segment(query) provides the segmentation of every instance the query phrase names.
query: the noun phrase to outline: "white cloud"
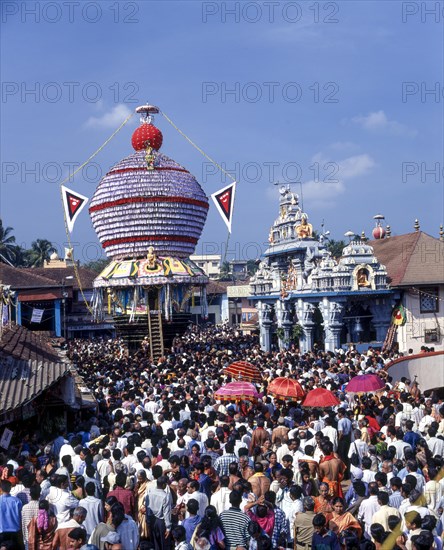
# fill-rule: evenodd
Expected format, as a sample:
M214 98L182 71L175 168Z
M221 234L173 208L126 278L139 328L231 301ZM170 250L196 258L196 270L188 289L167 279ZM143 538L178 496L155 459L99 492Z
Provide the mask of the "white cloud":
M343 151L346 150L353 150L358 148L358 147L355 143L348 141L343 142L339 141L330 144L328 147L333 150Z
M131 110L127 106L123 104L117 104L109 111L105 113L99 117L90 117L86 123L86 127L91 128L107 128L114 129L118 126L131 114Z
M345 180L349 179L366 174L370 169L374 167L375 163L373 159L367 154L363 154L359 155L353 156L338 162L339 168L338 174L341 179Z
M376 165L374 160L369 154L362 154L348 157L338 161L328 159L321 151L311 158L314 163L319 163L319 180L310 180L303 183L303 191L304 201L308 199L311 208L323 208L332 206L335 200L346 191L346 182L352 179L366 174Z
M360 125L363 129L374 132L383 132L395 135L405 135L413 138L417 132L408 128L408 127L394 120L389 119L383 110L378 111L372 112L365 116L361 115L353 117L351 121L356 124Z

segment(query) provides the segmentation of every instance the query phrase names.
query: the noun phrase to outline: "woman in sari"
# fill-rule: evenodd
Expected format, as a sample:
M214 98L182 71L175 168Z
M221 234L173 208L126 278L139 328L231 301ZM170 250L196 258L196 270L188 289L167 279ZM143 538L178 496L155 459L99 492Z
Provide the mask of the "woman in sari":
M315 505L314 510L315 513L323 513L327 518L327 514L332 514L331 500L329 497L329 487L327 483L321 482L319 485L319 496L314 498Z
M134 489L134 494L136 507L136 520L138 524L140 537L143 539L147 539L149 536L149 530L146 518L145 497L148 484L147 476L145 470L139 470L137 473L137 482Z
M49 514L49 504L47 500L43 500L39 502L39 509L37 517L32 518L28 526L28 550L52 550L53 543L55 536L57 525L57 521L54 515Z
M362 535L362 530L361 526L355 517L350 512L346 512L345 509L346 509L344 499L340 497L335 497L332 501L332 507L333 511L332 516L329 522L329 528L339 536L344 530L354 530L360 539Z

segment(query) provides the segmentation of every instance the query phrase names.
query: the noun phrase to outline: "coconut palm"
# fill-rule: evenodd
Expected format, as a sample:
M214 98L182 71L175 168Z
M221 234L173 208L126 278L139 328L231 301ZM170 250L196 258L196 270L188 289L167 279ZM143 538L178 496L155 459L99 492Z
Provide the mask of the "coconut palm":
M49 261L50 255L54 250L54 247L52 243L45 239L38 239L32 242L31 247L29 251L29 263L30 267L42 267L45 261Z
M220 268L219 279L219 280L224 281L232 280L233 274L229 262L225 261L226 262L223 262Z
M15 257L15 236L12 236L13 228L9 227L4 227L1 218L0 221L0 261L9 264L13 264Z

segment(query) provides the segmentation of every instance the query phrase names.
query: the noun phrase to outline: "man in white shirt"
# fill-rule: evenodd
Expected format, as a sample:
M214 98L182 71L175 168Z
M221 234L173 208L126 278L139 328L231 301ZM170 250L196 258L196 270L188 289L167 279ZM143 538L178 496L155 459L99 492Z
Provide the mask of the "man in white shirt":
M68 491L68 479L64 476L58 476L56 480L55 485L50 488L47 498L48 502L52 507L58 522L60 524L69 520L69 511L77 506L79 501Z
M353 453L357 453L359 457L361 463L363 456L368 456L369 448L368 450L368 445L365 441L361 440L361 431L357 428L354 432L354 441L351 443L348 454L348 458L352 457Z
M334 452L336 452L338 444L338 433L336 429L331 425L331 420L328 416L325 420L325 426L321 431L332 443Z
M362 502L359 508L358 515L358 519L363 521L365 524L365 537L371 539L371 535L370 530L372 524L372 520L375 513L379 511L381 506L378 501L378 488L377 483L371 482L368 487L369 493L369 497Z
M104 515L103 505L100 499L94 496L96 487L94 483L88 482L85 486L87 497L79 501L79 506L83 507L87 512L86 518L83 523L83 524L89 537L99 523L103 521Z
M111 458L111 453L110 449L105 448L102 452L102 458L98 461L96 466L100 479L103 488L104 479L111 471L111 466L109 462Z
M220 481L220 488L216 492L212 494L210 504L215 507L218 515L220 515L224 511L230 508L231 505L229 500L229 496L232 490L228 489L229 481L229 476L221 476Z
M428 438L427 443L432 456L432 457L439 456L441 457L444 456L444 440L435 436L437 436L437 429L430 427L428 429Z

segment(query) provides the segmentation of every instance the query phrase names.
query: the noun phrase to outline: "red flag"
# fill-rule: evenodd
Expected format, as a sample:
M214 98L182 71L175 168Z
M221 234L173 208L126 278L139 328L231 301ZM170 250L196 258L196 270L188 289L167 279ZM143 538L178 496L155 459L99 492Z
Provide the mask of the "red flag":
M212 194L211 196L219 212L227 226L230 233L231 233L231 227L234 202L236 186L236 182L233 183L222 189Z
M74 225L76 219L79 214L88 201L88 198L78 193L73 191L62 185L61 187L66 219L68 227L69 232L72 232Z

